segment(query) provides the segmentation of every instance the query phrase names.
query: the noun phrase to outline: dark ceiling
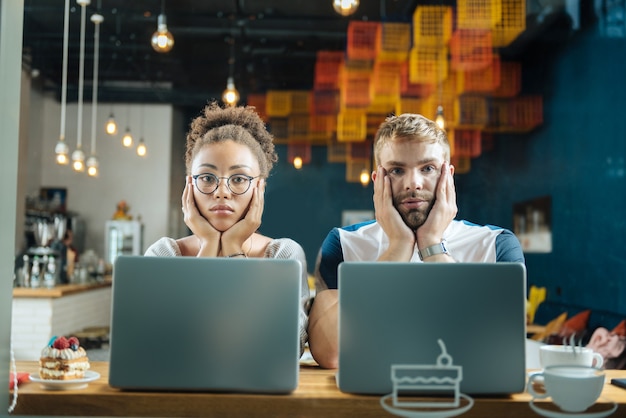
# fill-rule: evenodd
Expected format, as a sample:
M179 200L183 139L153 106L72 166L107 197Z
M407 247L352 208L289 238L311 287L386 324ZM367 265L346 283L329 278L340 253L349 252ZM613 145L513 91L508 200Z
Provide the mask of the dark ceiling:
M334 11L330 0L168 0L93 0L86 8L85 53L85 78L84 99L90 101L94 52L94 24L89 20L92 14L99 12L104 18L100 31L99 102L157 102L197 108L211 99L220 97L232 66L235 82L244 100L248 93L263 93L270 89L312 89L316 52L320 50L345 50L348 21L354 19L386 22L410 22L419 0L362 0L357 12L349 17L342 17ZM60 99L63 55L64 0L25 0L23 66L37 76L37 83ZM76 101L78 94L80 29L80 7L75 0L70 0L68 80L68 101ZM157 19L163 4L168 26L175 38L174 49L162 55L151 48L150 39L157 26ZM541 35L539 20L528 17L528 28L509 49L510 54L519 54L530 41ZM440 0L429 4L445 4ZM544 15L541 22L548 22Z
M315 58L318 50L345 50L348 19L409 22L418 0L402 0L362 1L357 12L348 18L335 13L330 0L204 0L174 0L164 1L168 27L175 39L174 48L169 53L160 54L151 49L150 38L157 26L157 18L162 6L161 0L93 0L86 8L85 53L85 98L90 98L94 50L94 24L89 20L92 14L99 12L104 18L100 31L99 102L162 102L198 106L210 99L220 97L230 71L229 58L233 49L235 57L232 67L235 82L242 95L274 89L312 89ZM24 27L24 64L29 69L38 71L40 82L45 89L54 89L59 97L62 77L64 0L26 0ZM79 68L80 23L81 9L75 0L70 0L68 87L68 101L76 100Z

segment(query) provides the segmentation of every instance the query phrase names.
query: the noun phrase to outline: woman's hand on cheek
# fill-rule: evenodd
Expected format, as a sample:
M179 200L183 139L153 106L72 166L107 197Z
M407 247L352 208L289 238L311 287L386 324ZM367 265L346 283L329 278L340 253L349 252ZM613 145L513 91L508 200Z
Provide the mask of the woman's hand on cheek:
M194 235L199 239L200 243L201 249L207 245L215 243L215 253L211 255L216 257L220 238L220 232L214 228L204 216L199 211L195 201L193 190L194 186L190 176L188 176L185 188L182 197L182 208L184 217L184 221Z
M257 231L261 224L262 216L264 208L265 179L260 179L253 190L253 194L245 216L234 225L222 234L221 242L222 252L226 254L241 252L243 245L248 238Z

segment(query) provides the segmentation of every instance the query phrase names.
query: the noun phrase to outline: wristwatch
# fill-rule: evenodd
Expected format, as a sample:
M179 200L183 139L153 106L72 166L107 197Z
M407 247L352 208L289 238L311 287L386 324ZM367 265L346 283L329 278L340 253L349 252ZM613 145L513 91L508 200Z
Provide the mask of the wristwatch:
M449 254L448 250L445 244L445 240L443 240L439 243L422 249L418 249L418 253L420 260L424 261L423 260L428 257L440 254Z

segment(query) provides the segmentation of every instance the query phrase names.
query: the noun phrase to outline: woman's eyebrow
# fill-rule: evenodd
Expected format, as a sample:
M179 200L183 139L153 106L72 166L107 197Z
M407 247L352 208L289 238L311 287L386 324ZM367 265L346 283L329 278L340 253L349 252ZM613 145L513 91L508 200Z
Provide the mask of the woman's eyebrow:
M205 167L210 168L216 170L217 170L217 167L215 165L206 163L202 163L204 164L200 164L199 167Z
M234 170L243 168L252 169L251 167L245 164L238 164L229 167L228 170ZM205 163L203 163L198 166L200 167L198 168L203 167L209 168L214 170L218 170L218 167L213 164Z
M229 170L233 170L242 168L253 169L249 166L244 164L240 164L238 165L234 165L229 168Z

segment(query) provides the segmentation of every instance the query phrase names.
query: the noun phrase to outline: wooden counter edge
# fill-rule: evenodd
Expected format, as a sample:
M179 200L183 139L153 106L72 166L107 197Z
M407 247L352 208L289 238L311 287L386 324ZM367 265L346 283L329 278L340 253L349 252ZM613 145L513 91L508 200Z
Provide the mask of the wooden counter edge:
M112 286L112 280L109 278L105 278L105 281L80 284L66 284L58 285L52 288L29 288L19 287L13 288L13 298L57 298L74 294Z
M353 395L340 392L335 385L334 371L310 367L301 367L299 386L291 395L234 394L230 393L195 393L121 391L108 386L108 362L92 362L92 370L101 373L100 379L91 383L87 389L71 391L45 391L33 382L22 384L15 415L46 415L52 413L56 415L91 416L196 416L200 414L206 416L286 416L348 416L371 417L387 416L380 404L380 396ZM468 418L490 416L505 416L511 418L524 418L534 415L528 403L532 397L526 392L502 397L475 397L476 405L462 416ZM610 384L610 379L614 377L626 377L626 370L607 370L606 382L600 403L615 401L620 405L613 416L625 416L626 412L626 391ZM37 368L37 362L17 362L18 371L34 372Z

